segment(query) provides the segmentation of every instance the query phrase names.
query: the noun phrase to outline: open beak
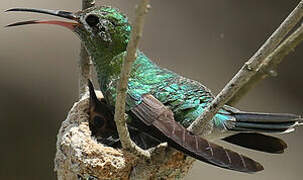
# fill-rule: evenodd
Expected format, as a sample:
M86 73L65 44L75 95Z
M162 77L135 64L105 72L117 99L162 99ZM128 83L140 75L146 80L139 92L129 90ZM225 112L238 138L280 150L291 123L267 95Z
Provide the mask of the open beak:
M30 8L13 8L5 11L6 12L16 11L27 12L31 12L38 13L47 14L64 18L71 20L78 21L76 22L70 22L53 20L47 21L40 21L36 20L26 21L19 22L7 25L6 27L19 26L19 25L36 24L53 24L62 26L72 30L74 30L77 25L79 25L79 18L74 14L70 12L57 10L36 9Z

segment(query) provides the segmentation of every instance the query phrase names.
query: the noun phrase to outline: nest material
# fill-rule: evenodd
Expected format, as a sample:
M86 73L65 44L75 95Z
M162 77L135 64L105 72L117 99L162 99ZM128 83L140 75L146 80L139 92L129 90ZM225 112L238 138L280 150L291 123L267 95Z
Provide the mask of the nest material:
M178 179L184 177L192 166L193 160L187 157L182 153L170 150L170 155L168 156L168 151L162 152L149 161L142 160L126 151L105 146L100 143L98 143L96 139L92 137L88 122L89 114L88 116L89 99L87 94L80 101L75 103L69 113L65 121L63 121L57 137L57 150L55 158L55 169L59 180L94 179L166 179Z

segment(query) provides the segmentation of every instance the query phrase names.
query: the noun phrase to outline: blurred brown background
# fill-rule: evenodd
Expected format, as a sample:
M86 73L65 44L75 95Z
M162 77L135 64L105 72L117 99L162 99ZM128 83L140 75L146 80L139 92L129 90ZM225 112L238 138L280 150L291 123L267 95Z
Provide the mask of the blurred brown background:
M0 151L0 179L55 179L53 160L55 152L56 135L61 123L65 118L69 109L78 98L78 72L77 63L80 43L77 37L68 30L60 27L43 25L36 25L13 28L1 28L6 24L22 20L39 19L57 19L51 16L25 13L3 13L4 10L13 7L28 7L58 9L73 11L79 10L81 6L80 0L41 0L37 1L31 0L22 1L2 0L0 4L0 109L1 126L0 135L2 141ZM189 1L173 0L152 1L152 8L147 19L141 49L150 57L162 66L173 70L185 76L202 82L216 93L221 89L242 65L261 45L291 11L299 1L271 0L264 1L248 0L244 1L236 0L193 0ZM286 112L303 114L303 70L303 46L301 45L295 52L286 58L279 70L279 76L262 82L243 99L237 106L244 110L271 112ZM295 132L282 137L288 142L289 147L283 155L271 155L235 147L232 148L252 157L263 164L265 168L263 172L251 175L224 170L203 163L197 162L187 179L228 179L237 180L268 179L289 180L302 179L303 126ZM109 0L96 2L100 4L104 4L118 7L132 19L135 0Z

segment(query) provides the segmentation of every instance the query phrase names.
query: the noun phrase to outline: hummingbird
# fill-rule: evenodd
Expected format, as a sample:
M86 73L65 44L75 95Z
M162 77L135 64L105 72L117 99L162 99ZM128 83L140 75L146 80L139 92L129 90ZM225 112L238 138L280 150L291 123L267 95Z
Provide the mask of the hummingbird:
M214 98L210 90L199 82L189 79L157 65L142 52L137 49L137 57L132 67L128 84L126 103L126 112L129 117L128 127L132 136L140 136L144 133L144 138L139 142L166 142L174 148L201 161L230 170L251 173L263 170L263 165L245 156L212 143L212 139L221 139L230 143L255 150L271 153L282 153L287 148L287 144L282 140L265 134L272 133L290 133L298 126L303 124L303 120L300 115L281 113L246 112L227 105L223 106L217 114L209 121L206 129L202 136L195 135L185 129L198 117L202 114L205 108ZM91 111L90 125L93 132L106 139L111 138L109 141L112 145L118 142L115 127L111 113L104 115L99 111L100 107L107 108L109 113L113 111L117 94L117 86L123 60L126 54L126 48L130 39L132 27L126 16L117 9L105 6L91 8L74 13L65 11L27 8L13 8L6 11L17 11L43 13L68 19L73 22L61 21L41 21L35 20L19 22L8 25L8 27L32 24L55 24L69 29L77 35L85 46L94 63L100 88L104 96L104 100L99 102L93 94L93 88L90 83L91 106Z

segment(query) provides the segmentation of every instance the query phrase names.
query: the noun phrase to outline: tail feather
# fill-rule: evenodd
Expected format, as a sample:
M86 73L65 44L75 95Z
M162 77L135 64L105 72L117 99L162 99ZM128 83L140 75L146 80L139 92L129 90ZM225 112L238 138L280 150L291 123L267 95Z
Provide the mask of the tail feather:
M250 127L254 128L265 129L272 129L276 130L281 129L287 129L295 127L297 123L296 122L274 123L264 123L260 122L260 123L242 122L237 122L236 125L238 125L240 127L250 128Z
M298 115L285 113L267 113L249 112L240 112L242 111L235 113L234 115L237 120L237 121L244 122L253 122L276 123L295 122L302 121L302 117Z
M226 123L227 128L231 130L238 131L254 132L277 133L287 133L294 130L295 127L303 124L303 120L301 116L293 114L271 113L264 113L248 112L236 111L238 112L233 112L232 114L235 119L227 122Z
M269 153L273 153L277 154L279 153L283 153L286 148L287 148L287 144L281 139L274 137L262 134L256 133L240 133L224 138L223 140L230 143L244 147L255 150Z
M282 134L286 134L294 131L295 130L294 128L286 129L266 129L262 128L264 129L258 128L245 128L239 127L235 127L229 130L243 132L248 133L252 133L256 132L261 133L271 133Z

